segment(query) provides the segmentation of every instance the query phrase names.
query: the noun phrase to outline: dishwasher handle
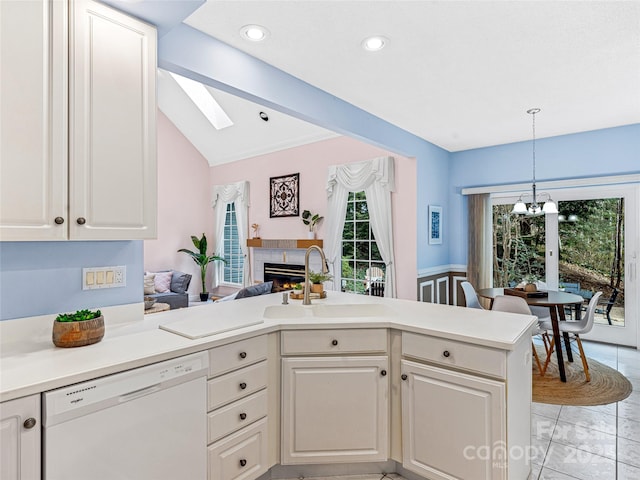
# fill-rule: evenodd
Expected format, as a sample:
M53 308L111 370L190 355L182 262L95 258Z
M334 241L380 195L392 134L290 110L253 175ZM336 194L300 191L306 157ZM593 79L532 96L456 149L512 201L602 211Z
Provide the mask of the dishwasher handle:
M154 385L153 385L133 391L120 395L118 400L120 404L121 403L133 400L149 394L157 392L161 389L161 384L159 383Z

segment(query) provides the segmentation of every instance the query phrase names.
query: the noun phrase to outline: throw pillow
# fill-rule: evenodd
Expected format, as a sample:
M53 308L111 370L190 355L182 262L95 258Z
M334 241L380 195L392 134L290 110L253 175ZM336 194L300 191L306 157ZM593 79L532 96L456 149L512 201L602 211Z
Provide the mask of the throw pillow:
M155 285L155 289L157 293L167 293L171 291L170 289L172 274L174 272L170 271L168 272L156 272L154 280Z
M274 282L270 281L244 288L237 292L236 299L240 299L270 293Z
M146 295L150 295L156 293L155 290L155 281L154 283L155 274L145 274L144 277L144 294Z
M177 271L173 271L173 274L171 278L171 283L170 287L171 291L180 294L184 294L187 290L189 286L192 275Z

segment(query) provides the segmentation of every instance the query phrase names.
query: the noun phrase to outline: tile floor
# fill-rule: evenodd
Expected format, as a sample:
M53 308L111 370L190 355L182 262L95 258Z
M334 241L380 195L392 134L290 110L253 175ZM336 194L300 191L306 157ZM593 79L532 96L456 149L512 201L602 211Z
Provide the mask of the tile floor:
M640 354L638 350L583 341L587 356L620 371L632 382L634 390L628 398L621 402L601 406L585 407L558 406L536 403L532 404L532 445L533 465L532 480L592 480L640 480Z

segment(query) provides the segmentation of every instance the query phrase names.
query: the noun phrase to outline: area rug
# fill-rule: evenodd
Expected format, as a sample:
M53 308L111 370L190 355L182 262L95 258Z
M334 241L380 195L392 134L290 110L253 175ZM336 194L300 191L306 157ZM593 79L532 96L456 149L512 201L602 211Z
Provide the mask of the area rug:
M574 362L570 363L565 360L565 368L567 379L566 384L560 381L555 352L543 378L534 363L532 378L533 382L533 401L541 403L577 406L588 406L608 404L623 400L629 396L632 391L632 385L626 377L616 370L587 357L591 378L591 382L586 382L581 360L578 355L574 354ZM538 352L542 362L546 356L543 348L539 347Z

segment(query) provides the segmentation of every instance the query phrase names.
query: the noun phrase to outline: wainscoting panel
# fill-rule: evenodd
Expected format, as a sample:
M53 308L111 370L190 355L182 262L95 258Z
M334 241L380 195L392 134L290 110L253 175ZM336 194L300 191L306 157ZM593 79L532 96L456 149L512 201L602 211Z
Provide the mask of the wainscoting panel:
M446 270L439 272L429 272L429 274L420 276L417 281L418 293L417 297L419 301L432 303L465 306L465 300L463 291L460 284L467 279L466 272Z

